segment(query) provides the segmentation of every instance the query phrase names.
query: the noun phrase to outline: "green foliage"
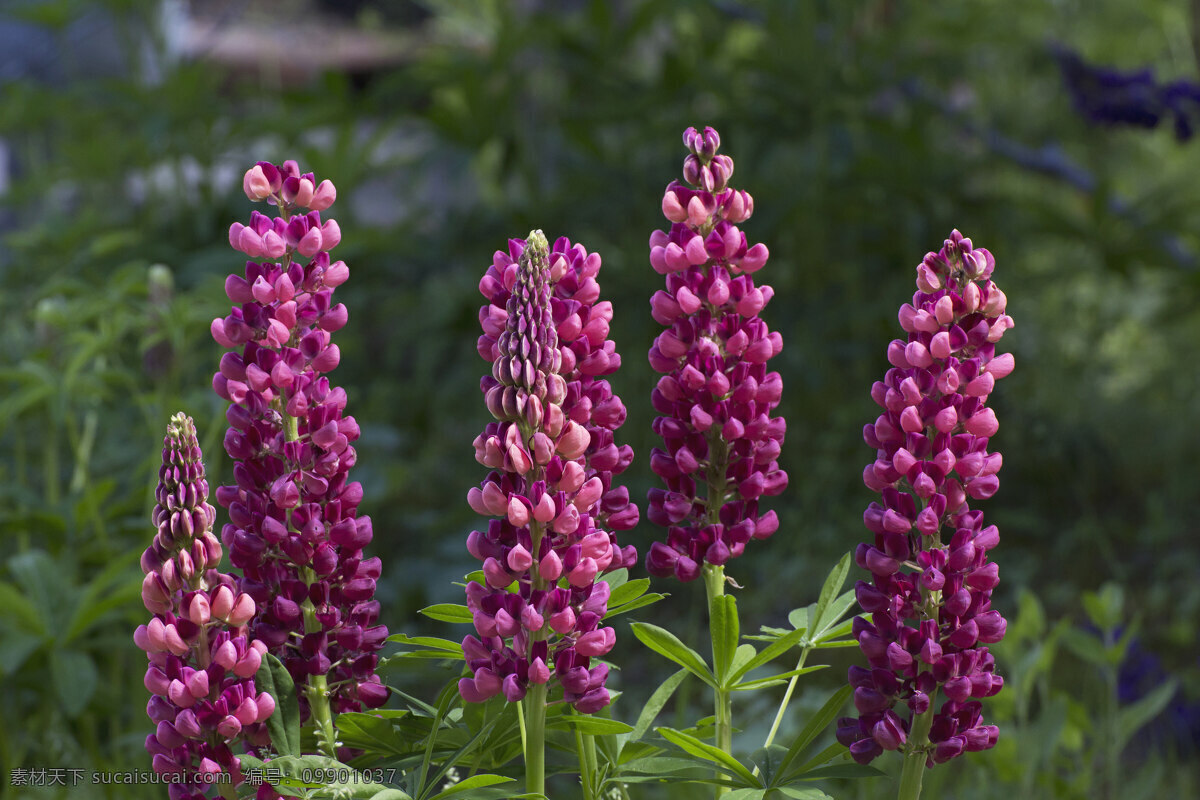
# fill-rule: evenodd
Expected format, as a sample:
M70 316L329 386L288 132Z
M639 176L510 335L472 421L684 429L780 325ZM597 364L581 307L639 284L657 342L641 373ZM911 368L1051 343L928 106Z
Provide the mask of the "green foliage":
M293 679L280 660L272 654L266 654L255 677L255 684L258 689L271 695L275 700L276 706L275 710L266 722L274 751L281 756L298 756L302 754L300 739L300 720L298 698Z

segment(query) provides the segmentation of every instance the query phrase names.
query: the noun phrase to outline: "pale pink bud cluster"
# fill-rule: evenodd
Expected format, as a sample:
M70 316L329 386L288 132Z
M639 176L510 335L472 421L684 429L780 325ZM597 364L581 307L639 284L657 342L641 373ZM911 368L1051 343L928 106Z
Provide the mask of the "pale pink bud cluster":
M995 383L1013 370L1012 354L997 355L995 344L1014 323L1006 313L1006 297L991 279L995 259L955 230L938 253L928 253L917 269L917 294L899 310L899 320L908 337L891 343L886 354L892 367L870 393L884 413L864 428L864 440L878 453L863 475L867 487L881 493L882 503L871 503L863 518L875 541L858 545L855 561L874 578L855 587L859 604L873 619L856 618L853 632L872 668L851 667L849 676L859 717L840 720L838 736L859 762L867 763L883 751L905 748L916 716L927 712L940 690L946 698L934 715L926 752L928 765L944 762L964 752L991 748L999 735L996 726L983 724L979 699L996 694L1004 685L986 645L1002 640L1007 622L989 603L999 570L986 556L1000 542L996 525L984 526L982 512L969 508L969 501L989 498L997 491L1002 455L988 451L989 439L999 430L995 413L985 405Z
M149 665L143 682L152 696L146 711L158 727L145 741L156 772L176 778L171 788L171 798L208 798L214 774L229 773L235 786L242 782L240 764L231 747L241 740L255 746L270 744L264 721L274 712L275 700L268 694L256 691L253 678L259 668L266 645L247 636L246 624L257 612L253 598L237 591L235 580L217 571L223 550L211 533L215 510L207 503L208 486L192 419L177 413L168 425L153 518L157 531L154 542L143 555L143 601L153 617L135 630L134 642L149 655Z
M668 528L667 542L655 542L646 556L647 569L654 575L689 581L698 577L705 562L719 566L741 554L750 539L766 539L779 527L775 511L759 512L760 497L778 495L787 487L787 475L777 464L787 426L783 418L770 416L782 397L782 381L778 372L767 372L766 362L782 350L782 339L758 315L775 294L769 286L756 286L751 274L763 267L769 254L764 244L750 246L737 225L752 216L753 200L748 193L728 187L734 164L730 157L716 154L721 139L714 129L687 129L683 141L690 151L683 169L688 186L673 181L667 188L661 207L672 228L651 234L650 265L666 277L666 290L657 292L651 302L653 318L666 328L649 352L650 364L663 375L652 395L653 406L660 414L653 426L666 445L651 452L651 467L664 481L667 488L650 490L648 513L651 522Z
M614 531L636 525L637 512L623 487L612 487L612 477L628 467L633 451L613 444L613 431L624 422L625 408L600 376L612 373L621 363L607 335L612 306L597 302L599 257L560 238L551 254L544 236L536 230L527 242L511 240L508 254L498 251L479 288L490 303L479 310L483 334L478 343L479 354L494 367L481 383L489 409L496 418L475 441L476 460L494 470L481 485L470 490L467 501L474 511L492 518L486 531L471 532L467 549L483 562L485 583L469 583L467 597L480 638L468 636L462 646L473 676L460 681L460 692L467 701L478 702L502 692L513 703L523 698L530 685L556 680L562 687L565 701L590 714L609 703L606 666L591 666L589 659L606 654L616 642L613 629L599 626L607 608L609 585L596 577L637 560L633 547L619 548Z
M234 462L235 485L218 488L217 501L230 511L221 536L234 565L243 571L241 586L260 606L250 628L286 666L299 687L312 676L327 675L332 710L341 712L382 705L388 693L375 672L387 627L377 624L380 604L372 598L382 567L378 558L364 558L363 550L373 538L371 520L356 511L363 495L361 484L348 480L360 431L354 417L344 415L348 395L325 376L339 365L340 351L331 336L348 322L347 308L333 300L334 290L350 276L344 261L331 261L328 252L342 237L336 221L319 217L333 203L337 192L328 180L318 183L289 160L280 167L261 161L247 172L243 186L250 200L266 200L279 211L274 219L253 211L249 226L233 225L230 245L258 260L247 261L244 274L229 275L224 288L235 305L228 316L213 321L212 334L218 343L235 351L224 354L212 383L217 394L230 402L224 447ZM306 718L309 710L306 692L299 691L301 714Z

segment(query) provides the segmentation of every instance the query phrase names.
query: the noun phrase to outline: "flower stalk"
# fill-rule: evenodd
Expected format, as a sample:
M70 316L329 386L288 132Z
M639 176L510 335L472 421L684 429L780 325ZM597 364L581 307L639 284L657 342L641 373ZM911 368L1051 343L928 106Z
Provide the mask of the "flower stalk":
M532 231L527 240L510 240L508 252L497 252L479 287L488 303L480 309L479 353L493 368L481 382L487 408L495 419L474 442L476 460L493 471L467 494L468 505L489 520L486 531L472 531L466 548L483 563L483 579L469 582L466 595L478 635L463 639L463 650L471 675L459 681L460 694L469 702L481 702L502 692L509 702L522 704L527 789L544 791L544 729L546 706L553 694L581 713L594 713L610 703L607 664L591 665L591 659L609 653L615 642L615 631L602 625L611 588L599 576L637 561L633 547L618 547L615 532L633 527L639 515L625 488L613 485L613 477L628 468L633 450L615 444L613 433L625 420L626 410L605 379L621 362L608 336L612 304L598 301L600 258L562 238L551 247L541 231Z
M149 663L144 682L152 696L146 710L157 729L145 740L156 773L172 777L178 796L202 796L222 772L229 775L228 792L243 782L239 759L232 751L238 745L260 746L270 741L264 722L275 710L275 699L255 689L254 676L267 649L264 643L248 635L247 624L257 612L252 597L237 590L236 580L218 570L224 550L212 533L216 510L207 502L209 490L193 420L182 413L174 415L167 426L153 518L158 533L142 556L144 605L154 616L135 630L134 642L148 654Z
M649 352L650 365L662 374L651 400L660 415L653 424L665 445L652 451L651 466L667 486L649 491L649 518L668 529L667 541L652 544L645 563L652 575L690 581L700 577L704 564L720 567L743 552L750 539L766 539L779 527L775 511L760 512L760 498L779 494L787 487L787 475L777 464L787 424L782 417L770 417L783 394L780 373L767 371L766 362L782 351L782 337L757 316L775 294L769 286L756 286L752 274L763 268L769 255L765 244L748 245L745 234L736 227L754 212L750 194L728 187L734 160L718 152L721 137L707 126L702 132L690 127L682 137L689 152L682 169L685 183L671 182L663 196L662 211L672 225L668 231L655 231L650 240L650 265L666 278L666 287L652 297L652 317L666 328Z
M253 211L248 225L234 222L229 231L230 246L248 256L244 273L229 275L225 289L234 306L228 316L212 321L213 339L231 351L223 356L212 386L230 404L224 447L234 462L234 485L219 487L216 498L230 513L221 537L242 575L240 586L260 605L251 625L253 631L283 663L296 683L302 721L313 729L322 755L337 757L334 714L382 706L389 693L374 671L388 629L378 623L379 603L373 599L381 562L362 553L373 537L370 518L357 513L363 489L349 478L360 428L352 416L346 416L347 394L326 377L340 362L340 351L331 336L349 320L345 305L333 301L334 290L349 278L348 267L328 254L342 239L337 221L321 216L337 199L334 184L300 173L295 161L279 166L261 161L245 173L243 188L250 201L264 201L278 210L275 218Z
M995 263L991 254L954 230L939 252L927 254L917 269L917 292L898 314L908 340L893 340L886 354L892 367L870 393L884 413L864 428L864 441L876 451L876 460L864 469L864 484L881 495L882 503L871 502L862 519L875 538L856 549L856 564L872 574L872 582L858 581L855 590L860 607L872 616L855 618L853 632L871 667L851 666L848 675L859 717L839 720L837 738L859 763L868 763L886 750L898 750L905 756L900 792L902 800L918 798L924 769L971 751L987 750L996 743L998 727L983 724L981 699L998 693L1004 685L987 646L1002 639L1007 623L990 602L999 569L986 556L1000 541L996 525L983 526L983 513L970 507L970 501L990 498L998 489L1001 454L988 451L989 440L999 430L995 413L985 403L996 381L1012 372L1013 356L996 353L996 344L1013 323L1006 311L1006 297L991 279Z

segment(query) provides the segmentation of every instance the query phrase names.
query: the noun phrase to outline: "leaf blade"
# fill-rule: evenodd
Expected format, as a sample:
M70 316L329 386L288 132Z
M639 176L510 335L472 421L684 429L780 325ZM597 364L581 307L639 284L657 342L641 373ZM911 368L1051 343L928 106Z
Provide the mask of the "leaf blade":
M688 647L672 633L660 627L647 623L635 622L631 626L636 637L647 647L683 667L713 688L718 688L715 678L702 657L695 651Z

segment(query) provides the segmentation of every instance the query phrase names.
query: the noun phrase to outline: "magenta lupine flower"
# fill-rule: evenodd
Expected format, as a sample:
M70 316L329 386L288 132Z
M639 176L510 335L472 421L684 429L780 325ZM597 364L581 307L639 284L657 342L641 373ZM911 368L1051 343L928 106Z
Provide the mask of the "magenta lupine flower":
M230 513L221 535L233 563L243 571L241 586L261 607L250 628L286 666L300 689L316 676L328 676L327 692L333 712L379 707L388 695L375 672L378 651L388 635L373 597L381 559L364 557L363 550L373 538L370 518L356 513L363 494L361 484L347 480L357 457L352 443L359 437L359 425L345 413L347 394L324 376L338 365L341 353L329 336L347 323L347 307L333 301L334 289L349 278L345 262L331 260L328 252L342 239L337 222L320 216L337 197L333 183L301 174L293 160L280 167L261 161L247 172L243 186L250 200L266 200L280 211L274 219L253 211L248 227L235 222L230 231L230 245L251 257L243 275L229 275L225 290L235 305L227 317L212 321L212 335L219 344L236 350L223 356L213 382L216 393L230 402L224 448L235 461L235 485L217 488L217 499ZM309 697L298 691L303 719L309 715Z
M964 752L988 749L996 743L998 727L983 724L979 699L996 694L1004 685L986 645L1002 640L1007 622L990 605L991 592L998 581L998 567L986 559L1000 538L995 525L984 526L982 512L969 508L968 499L987 499L997 491L1002 456L988 451L989 438L999 429L996 415L985 404L995 382L1013 371L1013 355L996 355L996 343L1011 325L1004 294L991 280L995 259L986 249L976 248L956 230L938 253L928 253L917 269L917 293L898 313L908 339L891 341L886 354L892 367L870 392L884 412L863 430L866 443L877 450L876 460L865 468L864 483L882 495L882 504L873 501L863 515L875 543L858 545L856 563L873 574L873 583L857 582L857 601L873 619L856 618L853 632L872 668L852 666L849 673L859 717L839 720L838 738L862 764L887 751L904 747L918 717L926 713L940 689L946 699L932 716L927 765L944 762Z
M726 186L733 172L733 159L716 153L721 139L715 130L707 126L701 133L690 127L682 137L689 150L682 173L690 187L673 181L667 188L661 208L672 224L669 231L655 231L650 240L650 263L656 271L666 276L666 288L652 297L652 316L668 329L658 336L648 355L652 367L663 375L652 395L653 407L662 415L653 422L666 447L652 451L651 465L667 488L650 490L648 516L656 524L668 527L667 541L654 543L647 554L646 567L654 575L689 581L699 576L704 561L718 566L742 553L749 539L766 539L779 527L775 511L759 512L760 497L780 494L787 486L787 475L777 464L786 427L784 418L770 416L781 398L782 380L778 372L767 372L766 362L781 351L782 339L757 316L774 294L770 286L756 286L751 275L764 265L769 253L762 243L751 246L736 225L751 217L754 202L749 194Z
M544 684L557 677L566 701L585 714L608 705L607 665L591 666L591 658L605 654L615 645L614 629L599 626L607 608L610 586L597 575L636 562L634 547L619 548L614 531L634 527L639 515L625 488L612 486L612 477L628 468L633 450L615 445L612 432L624 422L626 409L602 377L618 369L620 360L607 336L612 313L611 304L598 301L600 257L559 238L551 252L541 231L534 231L528 241L510 240L508 253L498 251L479 288L489 303L479 310L482 329L477 351L494 369L480 384L495 419L474 442L477 460L494 471L467 495L473 511L492 518L486 532L474 531L467 540L470 553L482 561L486 585L471 581L466 593L479 637L466 636L462 649L474 677L460 680L461 695L476 703L502 692L511 703L523 699L531 684ZM506 590L516 580L517 592Z
M240 741L258 745L270 742L263 722L274 712L275 700L267 693L257 692L253 679L267 646L247 634L246 622L256 613L255 602L246 594L238 592L234 579L218 571L223 549L212 533L216 510L208 502L209 489L192 419L181 413L173 416L167 428L153 519L158 532L140 560L145 576L142 592L144 604L153 616L147 625L139 625L133 636L137 645L148 653L150 663L143 682L152 695L146 713L158 725L145 744L156 773L173 778L169 790L171 800L192 800L209 797L218 775L229 773L235 786L243 782L239 761L230 747Z

